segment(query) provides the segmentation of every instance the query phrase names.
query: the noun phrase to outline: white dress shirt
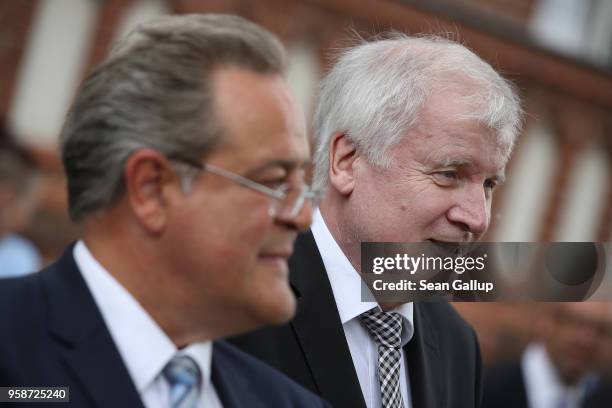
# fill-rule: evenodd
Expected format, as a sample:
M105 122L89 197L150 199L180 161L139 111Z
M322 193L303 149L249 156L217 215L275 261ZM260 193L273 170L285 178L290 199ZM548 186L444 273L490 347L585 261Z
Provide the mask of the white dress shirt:
M584 397L585 383L584 381L575 386L570 387L562 383L553 364L550 359L544 345L539 343L532 343L526 349L522 356L521 365L525 383L528 405L531 408L556 408L560 406L560 401L565 398L566 408L579 408Z
M312 232L323 261L331 286L347 342L367 408L381 408L380 384L378 378L378 346L367 330L361 323L359 317L363 313L379 305L375 302L361 302L361 278L332 236L324 221L318 208L313 215ZM393 310L403 317L400 380L400 389L405 408L411 407L408 369L403 348L412 337L414 329L413 324L413 303L406 303Z
M162 372L167 363L176 355L187 355L195 360L201 370L202 378L198 407L217 408L222 407L211 380L212 341L191 344L180 351L138 302L93 256L83 241L79 241L74 248L73 254L77 265L99 309L118 350L145 407L150 408L169 408L170 387Z

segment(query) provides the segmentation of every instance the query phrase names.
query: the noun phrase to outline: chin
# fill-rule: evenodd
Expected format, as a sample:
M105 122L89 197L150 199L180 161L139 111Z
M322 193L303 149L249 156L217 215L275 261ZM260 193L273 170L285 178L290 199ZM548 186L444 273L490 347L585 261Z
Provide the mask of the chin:
M286 323L294 317L296 309L296 301L294 296L291 291L287 288L287 290L274 296L270 296L265 304L260 304L254 312L259 326L270 325L278 325Z
M278 318L279 317L275 323L285 323L292 319L295 315L296 311L296 300L292 293L289 298L286 303L287 303L282 312L278 314Z
M268 326L281 325L286 323L294 317L296 308L296 301L292 293L287 297L279 295L274 298L269 298L267 303L261 302L265 299L259 298L257 303L251 303L247 310L243 307L240 314L231 319L233 323L232 328L225 333L224 337L240 335Z

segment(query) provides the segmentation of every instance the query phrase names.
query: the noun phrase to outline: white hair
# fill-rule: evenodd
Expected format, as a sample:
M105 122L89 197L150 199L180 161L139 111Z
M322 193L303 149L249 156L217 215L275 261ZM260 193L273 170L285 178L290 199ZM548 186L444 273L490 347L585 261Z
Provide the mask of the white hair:
M384 38L362 43L343 52L320 86L319 101L315 115L314 187L322 190L327 186L329 169L329 146L332 135L343 132L366 157L371 164L384 168L390 165L389 151L417 124L419 112L427 97L435 90L458 85L458 80L469 83L470 93L464 97L467 103L475 108L471 116L495 131L500 146L508 158L520 128L522 113L518 96L512 84L500 76L492 67L463 45L441 37L412 37L399 33L390 33Z

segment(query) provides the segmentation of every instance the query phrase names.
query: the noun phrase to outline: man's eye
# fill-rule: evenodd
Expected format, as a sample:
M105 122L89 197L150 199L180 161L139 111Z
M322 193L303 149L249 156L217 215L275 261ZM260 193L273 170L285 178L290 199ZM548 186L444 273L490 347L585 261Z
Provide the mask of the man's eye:
M437 182L444 185L451 185L455 184L458 180L458 175L456 171L452 170L448 170L444 171L440 171L433 174Z
M485 181L484 184L485 189L489 190L490 191L494 190L497 185L497 182L493 180L489 179Z

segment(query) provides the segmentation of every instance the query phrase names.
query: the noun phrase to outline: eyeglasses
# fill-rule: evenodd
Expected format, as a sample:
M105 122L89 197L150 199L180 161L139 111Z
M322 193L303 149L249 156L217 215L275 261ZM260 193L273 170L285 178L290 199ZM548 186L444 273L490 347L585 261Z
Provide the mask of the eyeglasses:
M272 198L268 212L271 217L281 217L285 219L293 219L301 212L307 200L310 200L315 206L320 196L320 192L313 190L308 184L302 184L296 188L288 183L284 183L275 188L272 188L216 166L182 158L168 156L169 160L181 162L204 172L208 172L222 177Z

